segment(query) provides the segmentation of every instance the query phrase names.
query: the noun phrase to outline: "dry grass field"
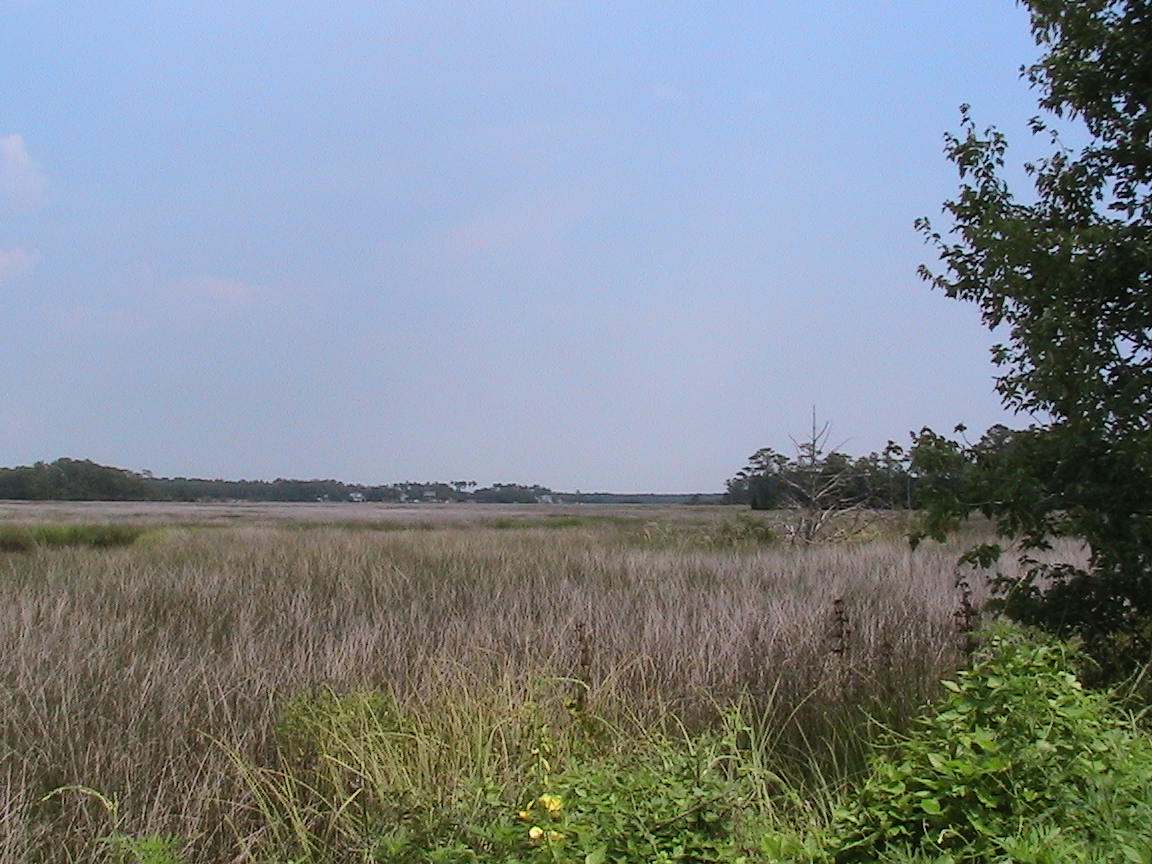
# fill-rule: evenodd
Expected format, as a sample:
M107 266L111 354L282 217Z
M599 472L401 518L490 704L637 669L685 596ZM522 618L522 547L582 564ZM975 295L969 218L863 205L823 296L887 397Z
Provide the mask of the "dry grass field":
M127 546L39 545L0 556L0 864L126 860L99 839L114 832L179 836L182 861L253 861L271 831L266 781L280 764L285 718L302 699L363 692L386 694L432 742L412 783L501 782L522 769L530 737L581 714L625 735L660 726L706 727L736 703L753 719L778 768L794 778L847 776L856 764L868 724L864 712L897 725L960 660L953 548L927 545L911 553L896 524L879 524L866 542L799 547L748 540L735 508L705 507L38 504L0 503L0 528L41 523L140 525L143 532ZM94 797L71 786L98 790L114 808Z

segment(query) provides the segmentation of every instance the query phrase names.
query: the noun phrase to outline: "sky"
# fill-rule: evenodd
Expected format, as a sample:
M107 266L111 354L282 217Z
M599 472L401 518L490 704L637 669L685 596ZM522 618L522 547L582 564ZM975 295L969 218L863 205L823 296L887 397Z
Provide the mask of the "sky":
M730 0L412 0L123 2L0 0L0 466L71 456L165 476L333 478L362 483L434 480L537 483L560 490L717 492L760 446L790 452L818 415L838 448L860 456L921 428L1025 423L1001 410L978 309L934 293L915 273L936 256L912 226L917 216L936 218L958 181L942 152L944 132L959 128L959 104L970 103L977 123L997 124L1024 155L1036 99L1018 72L1037 57L1025 10L1010 0Z

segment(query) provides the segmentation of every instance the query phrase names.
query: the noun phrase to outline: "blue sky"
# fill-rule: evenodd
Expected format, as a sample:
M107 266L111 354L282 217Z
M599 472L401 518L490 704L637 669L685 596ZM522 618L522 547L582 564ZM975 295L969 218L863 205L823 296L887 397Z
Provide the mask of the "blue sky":
M1009 0L730 2L526 0L432 2L87 2L0 0L0 366L0 465L71 456L169 475L334 477L360 482L438 479L541 483L558 489L717 491L759 446L788 450L816 410L848 452L865 453L924 425L980 429L1003 419L977 311L931 292L914 271L934 257L911 226L917 216L936 216L957 182L941 143L967 101L979 122L998 123L1023 157L1036 101L1017 71L1036 56L1024 10Z

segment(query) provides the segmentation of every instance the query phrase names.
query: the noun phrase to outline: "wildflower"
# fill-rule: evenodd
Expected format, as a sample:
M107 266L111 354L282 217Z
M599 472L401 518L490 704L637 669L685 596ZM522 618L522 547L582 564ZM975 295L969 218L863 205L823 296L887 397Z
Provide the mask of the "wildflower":
M529 830L528 835L531 840L536 841L540 840L544 835L544 831L541 827L533 825Z
M559 814L562 808L563 801L560 796L553 794L544 794L539 797L538 801L550 814L554 816Z
M564 840L565 836L563 833L555 831L550 831L548 834L548 838L551 843L558 843Z
M530 817L530 812L527 810L520 810L517 815L520 820L527 821Z

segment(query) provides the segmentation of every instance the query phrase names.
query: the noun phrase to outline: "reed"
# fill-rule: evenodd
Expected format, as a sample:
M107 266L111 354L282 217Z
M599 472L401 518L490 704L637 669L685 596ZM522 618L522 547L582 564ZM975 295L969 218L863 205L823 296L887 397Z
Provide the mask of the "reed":
M772 741L772 763L797 776L844 776L859 764L869 714L898 726L963 657L955 617L960 604L980 605L980 588L956 589L954 548L926 545L912 554L896 533L864 544L803 547L710 542L731 516L718 508L659 522L630 512L496 527L458 519L385 531L266 522L207 526L154 524L129 546L46 546L0 557L0 763L0 864L107 860L109 832L185 838L184 861L233 861L240 841L264 825L253 777L282 769L285 717L308 700L374 693L396 707L425 749L417 748L411 782L427 790L454 772L511 784L542 725L560 729L577 714L620 732L675 726L701 730L724 720L726 706L737 704L756 722L756 740ZM72 784L95 789L117 803L117 825L88 795L47 795Z

